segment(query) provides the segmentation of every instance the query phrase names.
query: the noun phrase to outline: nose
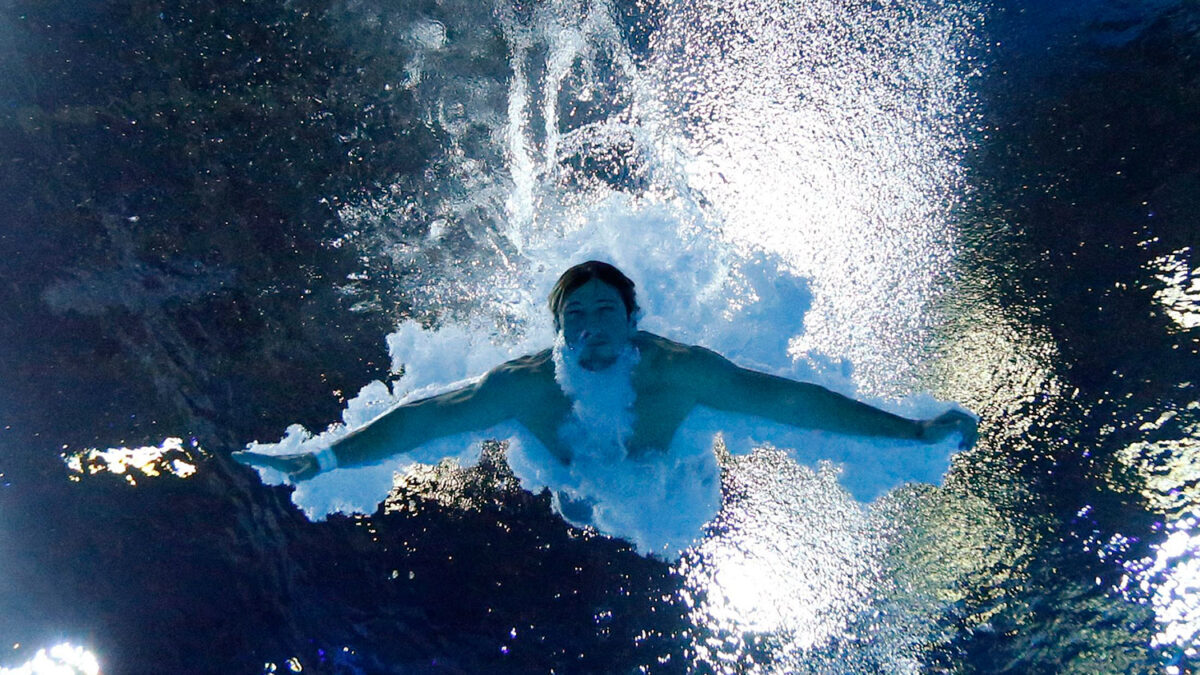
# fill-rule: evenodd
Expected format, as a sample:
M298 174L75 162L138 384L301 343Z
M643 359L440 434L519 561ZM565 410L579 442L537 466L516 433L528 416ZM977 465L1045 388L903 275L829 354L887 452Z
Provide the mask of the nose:
M580 345L593 345L602 342L607 342L607 339L604 333L594 328L589 329L585 328L580 331L578 339Z

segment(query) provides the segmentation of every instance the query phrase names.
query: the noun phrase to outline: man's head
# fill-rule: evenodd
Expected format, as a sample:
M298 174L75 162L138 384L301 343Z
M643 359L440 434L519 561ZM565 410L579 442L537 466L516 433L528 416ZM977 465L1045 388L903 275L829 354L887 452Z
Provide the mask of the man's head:
M595 261L588 261L568 269L559 279L549 296L549 304L557 331L561 333L568 347L578 353L582 365L590 370L604 369L613 362L625 347L636 329L637 306L633 282L611 264Z

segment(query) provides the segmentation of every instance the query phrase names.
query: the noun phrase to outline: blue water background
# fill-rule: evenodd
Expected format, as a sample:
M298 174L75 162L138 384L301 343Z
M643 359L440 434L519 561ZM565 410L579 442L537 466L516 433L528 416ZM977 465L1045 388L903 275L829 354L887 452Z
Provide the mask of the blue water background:
M251 439L275 438L293 421L319 429L340 414L346 397L390 368L382 338L400 319L437 320L398 289L419 273L377 254L369 234L348 237L339 208L401 178L420 187L437 182L447 130L421 116L411 92L383 86L410 47L343 28L344 3L70 3L6 1L0 10L0 348L0 665L16 666L61 641L89 647L110 672L260 672L295 659L309 672L671 672L700 669L690 645L719 629L692 621L679 574L617 541L570 529L551 510L548 497L521 492L497 461L459 476L469 509L413 488L409 506L373 516L310 523L287 499L226 457ZM987 501L1016 532L987 573L955 581L957 598L920 654L927 672L1180 672L1192 668L1191 644L1160 640L1155 596L1167 576L1148 572L1165 542L1197 508L1197 486L1188 473L1196 434L1197 328L1170 315L1162 299L1165 259L1183 259L1190 280L1200 212L1200 11L1193 2L987 4L975 51L978 122L965 163L970 190L957 215L963 288L978 288L1056 348L1051 367L1059 388L983 405L981 449L961 463L949 487ZM155 446L171 435L184 442L163 457L160 477L70 470L62 455L94 448ZM622 37L638 55L648 53L661 8L651 3L618 4ZM502 35L455 67L502 84L510 73ZM399 21L474 11L434 1L386 8ZM589 166L583 169L618 186L629 182L626 164ZM742 656L770 660L770 640L743 647ZM488 157L490 139L465 139L468 154ZM183 480L166 469L175 458L198 468ZM969 316L970 292L946 300ZM1116 459L1131 447L1139 462Z

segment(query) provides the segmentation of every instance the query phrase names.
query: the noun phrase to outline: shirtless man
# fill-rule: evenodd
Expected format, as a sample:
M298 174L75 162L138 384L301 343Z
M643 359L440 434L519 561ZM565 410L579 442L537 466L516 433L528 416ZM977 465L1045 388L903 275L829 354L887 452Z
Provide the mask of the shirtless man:
M520 423L565 464L570 464L582 434L608 433L614 461L665 451L683 420L695 406L758 416L792 426L851 434L936 442L955 432L961 435L963 448L970 448L976 439L976 422L969 414L952 410L930 420L910 420L839 395L819 386L742 368L709 349L681 344L635 328L638 311L633 282L608 263L589 261L568 269L560 278L548 298L557 334L556 347L504 363L464 388L401 405L321 452L274 456L251 452L233 453L240 463L281 470L295 480L305 480L333 467L374 463L443 436L487 428L508 420ZM579 386L591 377L590 387Z

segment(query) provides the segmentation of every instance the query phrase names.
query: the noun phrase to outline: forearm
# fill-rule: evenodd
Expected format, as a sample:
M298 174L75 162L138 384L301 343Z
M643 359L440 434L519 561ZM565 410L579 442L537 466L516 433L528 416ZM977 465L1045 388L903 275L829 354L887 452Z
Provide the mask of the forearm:
M395 408L336 442L332 448L338 466L345 467L376 463L395 455L408 452L434 437L435 419L424 419L431 416L428 411L412 404Z
M797 427L817 429L851 435L882 437L901 439L919 439L923 437L924 426L921 422L905 418L836 393L814 384L801 382L750 371L744 371L742 385L732 399L738 401L736 405L744 411Z
M389 456L403 452L412 448L406 448L401 444L387 441L395 435L393 429L397 421L387 414L364 427L355 431L338 441L331 447L339 467L355 466L377 462Z
M486 376L473 384L429 398L395 407L366 425L323 449L288 455L273 455L250 451L233 454L236 460L252 466L282 471L297 480L306 480L320 473L334 468L375 463L395 455L408 452L433 439L467 431L484 429L517 415L513 403L520 400L512 395L512 388L503 386L506 380L499 378L489 386L484 385L490 380Z
M898 439L919 440L923 438L924 426L920 421L910 419L888 412L824 389L817 386L818 391L812 397L814 427L826 430L852 435L893 438Z
M332 448L339 466L351 466L374 463L395 455L408 452L431 440L463 432L485 429L513 416L515 399L507 389L486 377L463 388L397 407L336 443Z

